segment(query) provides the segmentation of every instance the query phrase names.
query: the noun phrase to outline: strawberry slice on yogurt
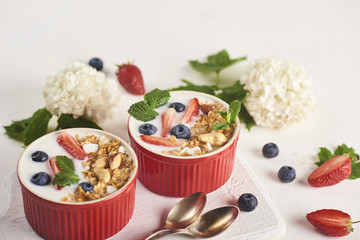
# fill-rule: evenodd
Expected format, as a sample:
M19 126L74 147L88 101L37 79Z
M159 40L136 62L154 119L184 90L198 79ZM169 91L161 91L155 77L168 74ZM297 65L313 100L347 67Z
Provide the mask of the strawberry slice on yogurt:
M165 111L164 111L161 117L162 123L162 131L161 135L162 137L166 137L168 134L170 130L170 128L175 116L175 109L173 108L169 108Z
M67 152L74 158L81 160L88 158L88 155L70 134L66 132L61 132L57 137L57 143Z
M51 171L52 175L52 178L54 178L56 174L60 173L61 171L60 167L58 166L56 157L53 157L49 159L48 164L49 162L49 167ZM60 190L64 187L57 185L55 185L55 188L58 190Z
M200 106L199 102L197 98L193 98L190 102L180 122L181 124L186 123L192 122L191 121L193 116L197 116L199 114Z
M146 135L140 135L140 138L145 142L156 145L162 146L173 147L177 147L181 146L184 142L186 140L178 139L174 142L173 140L172 142L170 138L168 138L158 137Z

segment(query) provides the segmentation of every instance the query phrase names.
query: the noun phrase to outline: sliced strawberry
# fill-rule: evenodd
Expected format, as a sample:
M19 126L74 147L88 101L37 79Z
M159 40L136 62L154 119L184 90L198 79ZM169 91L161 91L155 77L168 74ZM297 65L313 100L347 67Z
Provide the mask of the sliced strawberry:
M69 134L66 132L61 132L57 137L57 141L60 146L73 157L80 160L83 160L88 157L88 154L83 150L81 146L79 146L75 139Z
M48 164L49 162L49 167L51 171L52 175L52 178L54 178L56 174L61 172L61 170L58 165L57 162L57 161L56 157L53 157L49 159ZM57 185L55 185L55 188L59 190L60 190L64 187Z
M332 186L349 177L351 173L351 161L349 155L343 154L345 155L336 156L325 162L312 172L308 178L308 182L311 186L315 187Z
M162 137L166 137L168 134L170 130L171 124L172 123L175 116L175 109L173 108L169 108L165 111L164 111L161 117L162 121L162 131L161 135Z
M182 143L186 140L177 139L176 142L172 142L169 138L158 137L146 135L140 135L140 138L145 142L152 144L161 146L174 147L178 147L182 145Z
M339 237L348 235L352 231L353 231L351 219L349 214L343 212L338 210L332 209L321 209L323 210L318 210L307 214L306 217L309 222L319 231L324 234L330 236Z
M190 102L189 106L187 107L186 111L183 116L180 122L181 123L189 123L191 120L193 116L197 116L199 114L200 106L200 105L197 98L193 98Z

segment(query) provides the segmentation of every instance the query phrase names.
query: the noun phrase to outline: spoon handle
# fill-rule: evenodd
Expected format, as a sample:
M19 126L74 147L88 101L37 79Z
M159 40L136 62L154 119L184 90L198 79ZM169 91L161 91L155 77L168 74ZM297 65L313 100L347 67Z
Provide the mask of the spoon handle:
M164 229L165 230L160 230L147 237L145 240L151 240L158 239L165 236L175 234L185 234L189 235L189 233L184 229L178 229L174 230Z

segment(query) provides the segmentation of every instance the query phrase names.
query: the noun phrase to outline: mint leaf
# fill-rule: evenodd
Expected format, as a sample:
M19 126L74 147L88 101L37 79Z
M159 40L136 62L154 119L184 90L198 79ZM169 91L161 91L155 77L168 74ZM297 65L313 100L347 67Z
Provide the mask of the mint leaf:
M328 160L335 156L335 155L332 154L330 150L324 147L322 147L321 146L320 151L317 155L319 159L319 161L315 163L315 164L319 166Z
M214 123L213 128L215 130L219 130L226 129L230 128L230 125L227 123Z
M235 100L231 102L229 106L229 124L234 124L236 122L237 118L238 115L241 109L241 102L237 100Z
M219 88L219 89L221 92L216 95L218 97L223 100L229 104L233 101L236 100L240 100L238 101L242 102L244 101L246 96L248 93L248 91L244 89L244 86L246 85L241 84L239 80L235 82L234 83L234 84L230 86L226 87Z
M207 62L200 63L198 60L189 61L191 66L195 69L199 71L209 72L213 72L218 73L222 70L232 65L237 62L241 61L246 60L246 57L239 58L235 59L230 59L229 55L226 50L223 50L218 53L207 57Z
M184 90L194 91L206 93L211 95L215 95L215 90L217 90L217 88L216 86L204 85L196 85L192 83L189 81L182 79L182 83L183 82L187 85L185 86L180 86L176 88L169 89L169 91Z
M63 187L68 186L73 184L77 184L80 180L80 179L77 174L70 172L60 172L56 174L52 182L53 185L58 185Z
M245 106L243 104L242 106L239 115L240 122L245 124L246 126L246 130L247 128L249 132L253 126L256 126L256 123L252 117L248 112Z
M5 126L4 125L5 133L6 134L10 137L23 142L24 136L24 132L26 128L29 124L31 120L31 117L26 119L17 121L13 121L11 125Z
M170 94L168 90L161 90L156 88L150 92L149 92L144 95L144 100L151 106L149 107L155 108L159 107L167 103L170 97Z
M224 112L218 111L219 114L226 120L227 124L225 125L221 125L221 126L217 124L215 127L215 123L213 127L216 130L220 130L215 128L225 129L229 128L232 124L234 124L236 120L241 108L241 104L240 101L236 100L234 100L234 101L230 103L228 112Z
M56 128L56 130L62 129L73 128L77 128L81 127L88 128L100 129L102 128L95 123L95 122L88 118L84 116L79 116L79 117L75 119L72 114L61 114L57 121L58 125Z
M149 121L155 119L155 117L159 114L145 101L141 101L131 105L128 111L128 113L136 119L144 122Z
M73 160L66 156L56 156L57 163L62 172L71 172L71 173L75 171Z
M28 125L25 129L24 132L24 137L23 141L25 146L29 145L32 142L38 138L46 134L49 122L52 116L52 114L44 108L35 112L31 118L31 119Z

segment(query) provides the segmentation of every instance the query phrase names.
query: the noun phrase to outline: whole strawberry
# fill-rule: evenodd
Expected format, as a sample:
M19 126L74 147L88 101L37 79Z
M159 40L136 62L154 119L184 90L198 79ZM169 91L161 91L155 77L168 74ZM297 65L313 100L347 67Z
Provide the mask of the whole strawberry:
M119 83L130 93L138 95L143 95L145 92L144 84L143 79L141 72L138 67L132 64L128 63L129 64L118 65L118 69L117 76Z
M332 209L321 209L323 210L318 210L307 214L306 217L309 222L320 232L324 234L329 236L340 237L348 235L352 230L353 232L352 224L358 222L352 222L349 214L343 212L338 210Z

